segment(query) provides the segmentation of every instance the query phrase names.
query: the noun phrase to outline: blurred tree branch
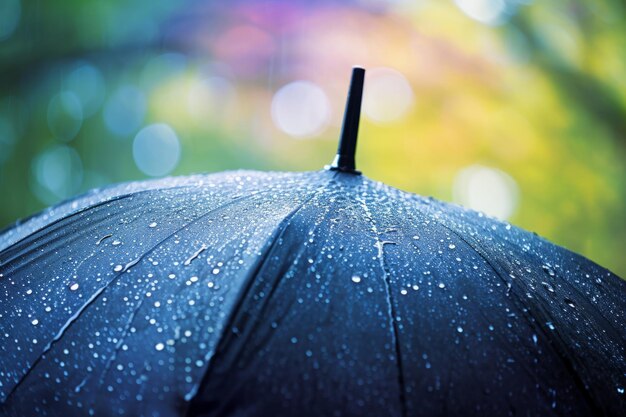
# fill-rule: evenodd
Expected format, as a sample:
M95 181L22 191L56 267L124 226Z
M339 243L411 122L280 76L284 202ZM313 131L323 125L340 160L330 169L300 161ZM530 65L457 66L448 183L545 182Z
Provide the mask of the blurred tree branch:
M581 111L591 115L599 122L607 128L613 138L623 146L626 146L626 108L612 86L591 74L565 64L557 57L557 53L548 45L540 39L536 24L523 13L519 13L512 17L510 24L520 32L528 43L531 63L541 69L551 80L557 91L568 104L577 108Z

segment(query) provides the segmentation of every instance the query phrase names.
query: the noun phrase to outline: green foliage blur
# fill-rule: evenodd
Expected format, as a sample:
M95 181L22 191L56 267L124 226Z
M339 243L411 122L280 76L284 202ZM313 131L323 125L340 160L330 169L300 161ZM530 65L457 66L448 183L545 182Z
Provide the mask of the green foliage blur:
M351 65L360 64L369 69L357 161L365 175L399 188L487 211L580 253L626 278L626 5L618 0L540 2L527 0L468 0L254 1L68 0L61 2L2 0L0 10L0 228L89 189L123 181L230 169L317 170L331 161L336 145ZM150 147L137 140L140 132L156 132L164 136Z

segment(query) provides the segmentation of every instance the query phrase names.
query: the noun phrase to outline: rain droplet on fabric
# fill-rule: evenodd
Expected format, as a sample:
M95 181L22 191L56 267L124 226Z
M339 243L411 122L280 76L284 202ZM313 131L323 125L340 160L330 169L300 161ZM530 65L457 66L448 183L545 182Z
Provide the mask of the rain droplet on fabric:
M196 259L199 255L207 249L207 245L203 245L187 259L182 263L186 266L190 265L192 261Z
M550 265L542 265L542 269L550 276L553 277L556 275L554 271L551 267Z
M103 236L96 242L96 245L100 245L102 242L108 238L112 237L112 234L108 234Z
M555 291L553 287L548 283L546 282L542 282L542 284L549 292L554 293Z
M355 283L360 283L361 281L361 277L357 276L352 276L351 280Z

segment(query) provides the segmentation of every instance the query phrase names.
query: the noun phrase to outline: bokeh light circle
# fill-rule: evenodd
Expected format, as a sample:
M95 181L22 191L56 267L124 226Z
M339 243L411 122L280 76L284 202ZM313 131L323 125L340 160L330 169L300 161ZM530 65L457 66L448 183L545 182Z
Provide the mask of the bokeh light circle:
M502 22L507 9L507 5L505 0L454 0L458 8L469 17L482 23L490 25L496 25Z
M491 216L504 220L508 219L514 212L517 206L519 198L519 190L516 182L511 176L500 170L479 165L473 165L461 170L457 175L454 182L453 191L454 200L458 203L475 210L483 212Z
M412 106L414 101L414 96L413 91L407 79L399 72L390 68L375 68L366 72L366 77L363 101L363 110L366 117L375 122L380 123L388 123L396 121L405 116Z
M7 39L13 34L19 25L21 14L21 4L20 0L2 0L0 3L0 41Z
M49 204L71 197L79 191L82 184L83 174L83 165L80 156L76 150L66 145L56 145L41 153L33 160L31 168L34 179L33 190L39 199L43 202Z
M80 61L76 64L76 68L66 77L65 88L75 94L81 104L83 112L83 116L86 117L93 115L100 107L104 99L106 89L103 76L98 68L90 64Z
M156 177L165 175L169 173L177 166L180 155L180 145L178 137L174 131L169 125L162 123L148 125L138 132L133 141L133 158L138 168L147 175Z
M70 141L76 136L82 126L83 118L83 109L79 98L72 91L63 91L52 98L49 103L47 115L48 125L51 132L57 139L64 141Z
M105 104L103 113L103 117L105 125L110 132L119 137L125 137L137 131L143 122L147 109L147 105L146 98L142 91L131 85L124 85L114 91Z
M275 93L271 105L271 112L272 118L275 124L280 130L293 137L298 138L306 138L314 136L320 133L328 126L330 119L330 103L324 91L317 85L309 81L295 81L284 86Z

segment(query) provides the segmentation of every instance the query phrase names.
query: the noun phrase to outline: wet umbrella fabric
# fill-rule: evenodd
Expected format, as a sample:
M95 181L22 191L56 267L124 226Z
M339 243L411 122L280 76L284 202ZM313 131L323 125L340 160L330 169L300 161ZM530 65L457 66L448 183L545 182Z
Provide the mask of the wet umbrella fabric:
M624 410L625 283L613 274L583 258L520 229L461 208L402 192L357 175L323 171L300 174L237 172L125 185L104 191L104 200L96 203L92 194L37 216L3 235L0 271L0 384L2 415L286 415L620 415Z
M397 190L358 175L354 158L364 71L355 67L338 152L328 171L301 173L237 172L133 183L97 191L48 210L0 234L0 415L17 416L131 415L136 416L308 416L625 415L626 282L596 264L525 231L465 209Z

